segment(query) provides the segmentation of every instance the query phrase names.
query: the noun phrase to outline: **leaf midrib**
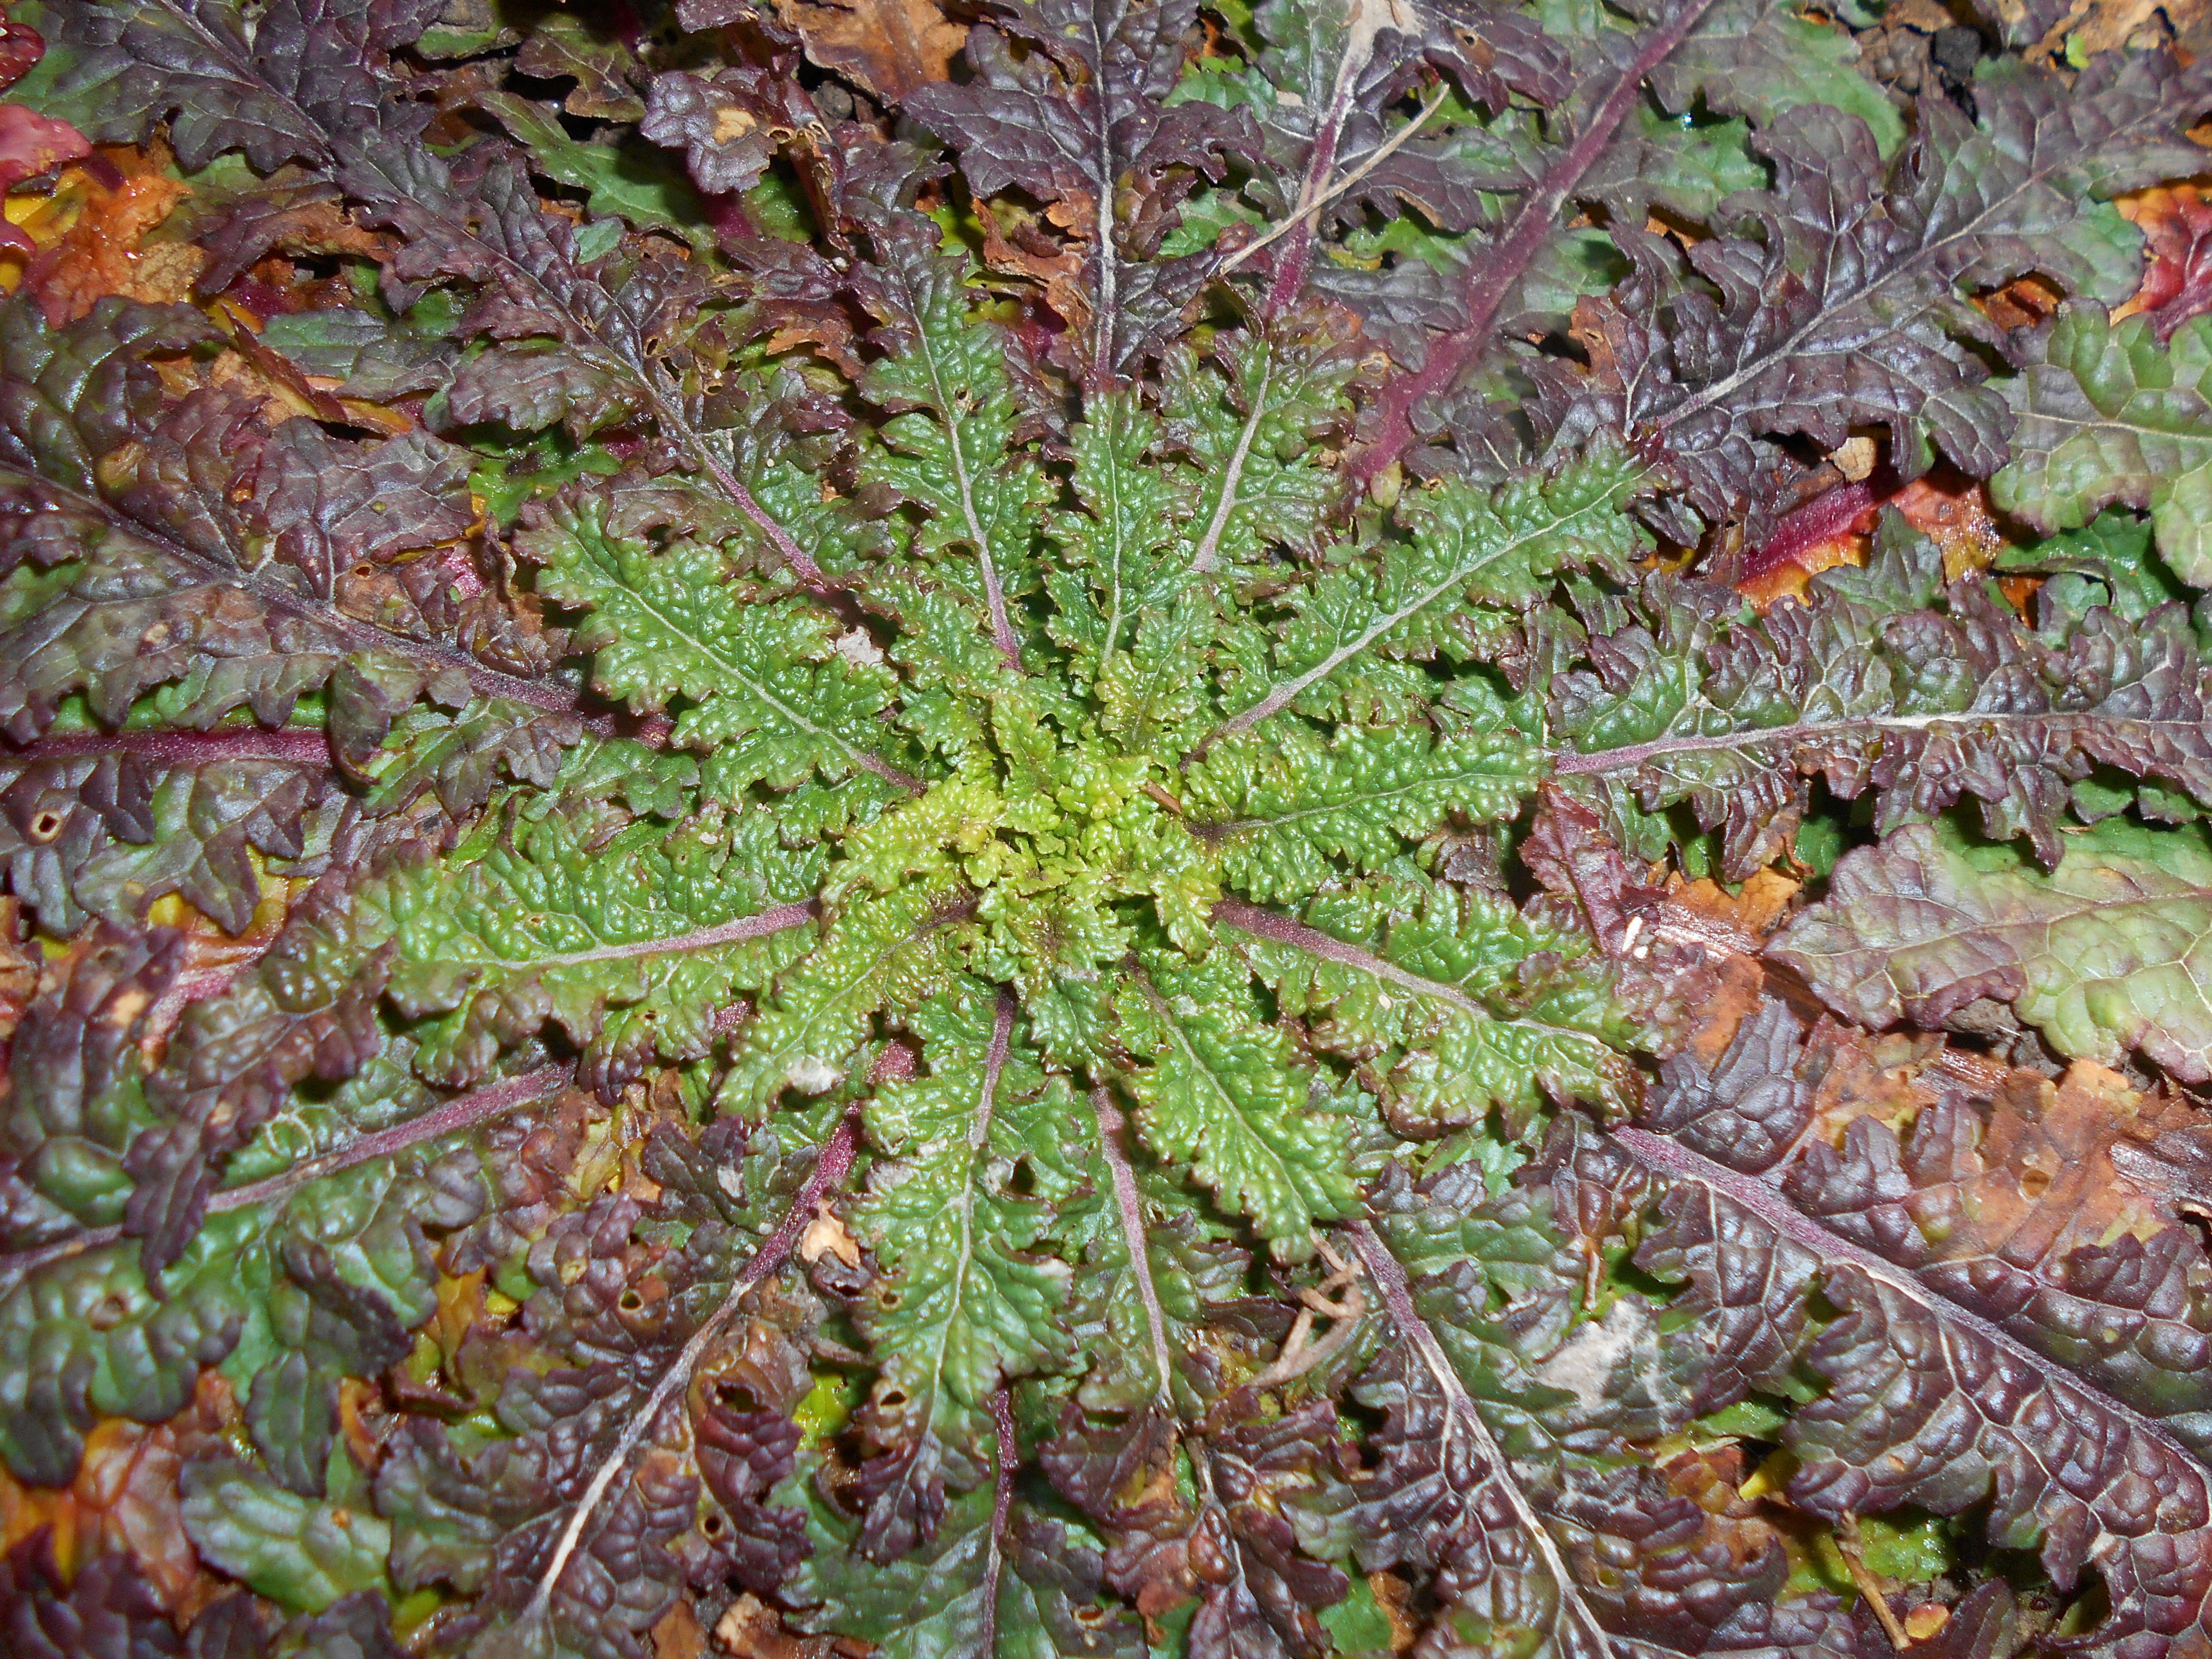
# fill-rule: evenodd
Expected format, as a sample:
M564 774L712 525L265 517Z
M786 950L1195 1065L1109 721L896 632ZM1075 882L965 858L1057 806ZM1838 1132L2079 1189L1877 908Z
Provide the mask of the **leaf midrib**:
M1534 528L1455 563L1452 574L1423 591L1418 599L1374 622L1349 644L1340 646L1310 669L1276 684L1262 700L1227 720L1200 744L1198 753L1272 715L1405 622L1456 589L1462 590L1478 576L1522 550L1553 535L1563 535L1586 519L1618 511L1621 490L1617 488L1606 489L1595 499Z
M1665 1135L1632 1126L1613 1129L1610 1136L1644 1164L1673 1178L1693 1182L1721 1196L1785 1240L1813 1254L1816 1274L1844 1261L1934 1315L1938 1323L1963 1328L2043 1379L2042 1387L2073 1390L2099 1411L2154 1440L2199 1474L2212 1493L2212 1463L2188 1447L2159 1420L2104 1392L1983 1316L1960 1306L1924 1282L1921 1276L1835 1233L1795 1206L1765 1182L1720 1164ZM1997 1425L2033 1450L2017 1428Z
M1655 420L1654 424L1663 429L1705 410L1797 352L1806 340L1839 315L1865 306L1891 282L1922 274L1940 252L1990 233L1984 228L2033 189L2045 185L2051 175L2079 162L2053 161L2030 172L2010 193L1986 205L1972 222L1921 247L1878 276L1852 291L1839 305L1823 305L1814 317L1784 341L1765 352L1757 362L1700 389ZM2154 125L2161 116L2147 116L2100 139L2100 146L2114 144ZM1989 137L1976 125L1969 142Z

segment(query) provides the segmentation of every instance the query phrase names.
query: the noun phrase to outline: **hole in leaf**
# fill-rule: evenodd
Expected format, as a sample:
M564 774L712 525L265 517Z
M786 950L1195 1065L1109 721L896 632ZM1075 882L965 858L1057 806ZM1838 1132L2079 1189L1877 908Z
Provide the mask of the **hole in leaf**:
M2111 1592L2101 1577L2084 1574L2087 1580L2077 1596L2064 1608L2051 1628L2051 1636L2063 1639L2079 1637L2104 1625L2112 1615Z
M2177 1206L2179 1221L2192 1234L2197 1247L2206 1260L2212 1261L2212 1214L2192 1202L2185 1202Z
M632 1289L624 1291L619 1299L617 1306L624 1312L636 1312L643 1307L643 1299L637 1291Z
M878 1406L885 1409L894 1410L907 1403L908 1397L903 1390L895 1388L884 1391L878 1398Z
M31 821L27 831L29 840L37 844L48 844L58 836L66 822L64 815L51 809L40 811Z

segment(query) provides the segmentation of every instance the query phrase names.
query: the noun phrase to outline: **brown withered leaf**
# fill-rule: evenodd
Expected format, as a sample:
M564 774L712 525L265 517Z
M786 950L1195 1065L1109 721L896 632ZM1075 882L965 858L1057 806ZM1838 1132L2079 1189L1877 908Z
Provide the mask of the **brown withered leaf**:
M57 194L57 210L75 204L76 216L64 223L58 215L27 227L40 246L26 263L21 289L36 299L52 327L82 318L100 298L114 294L154 304L188 300L204 257L197 247L184 240L146 246L145 240L190 192L186 185L167 174L167 154L158 147L143 149L106 147L99 153L107 165L100 170L71 168ZM56 234L41 234L48 224Z
M177 928L185 936L183 965L149 1018L145 1042L149 1062L157 1060L186 1006L202 999L220 994L265 954L282 932L287 912L287 892L280 884L268 884L246 928L236 935L175 894L165 895L149 909L149 925Z
M1809 1132L1833 1141L1840 1139L1851 1122L1862 1117L1876 1118L1898 1133L1910 1127L1920 1112L1935 1104L1948 1075L1936 1066L1947 1046L1941 1038L1905 1032L1870 1036L1846 1030L1829 1022L1817 1027L1814 1042L1829 1058L1813 1097Z
M1736 948L1755 947L1778 927L1800 891L1801 884L1774 869L1757 871L1733 893L1710 878L1688 882L1676 876L1668 888L1665 902L1668 920L1680 927L1712 929L1716 934L1747 941Z
M2201 1143L2208 1128L2203 1114L2175 1097L2139 1093L2118 1073L2090 1061L2078 1061L2057 1082L2023 1069L2008 1073L1961 1141L1947 1135L1939 1165L1923 1143L1937 1130L1930 1114L1948 1103L1945 1075L1930 1068L1942 1040L1919 1034L1867 1037L1854 1033L1843 1042L1816 1096L1813 1135L1841 1146L1861 1118L1879 1119L1910 1150L1914 1196L1907 1201L1919 1231L1936 1240L1938 1258L1963 1264L1982 1255L2014 1262L2087 1247L2104 1251L2124 1237L2148 1243L2176 1224L2175 1194L2166 1170L2174 1147Z
M1617 966L1616 995L1648 1025L1652 1052L1667 1053L1684 1042L1719 1051L1736 1021L1750 1012L1764 993L1765 971L1753 953L1794 898L1798 884L1777 872L1759 871L1733 896L1711 880L1685 884L1678 874L1666 890L1649 883L1654 871L1632 870L1618 848L1605 837L1595 811L1556 788L1548 788L1522 856L1532 872L1557 897L1572 902L1599 945Z
M2003 545L1984 484L1945 467L1900 487L1893 472L1881 467L1863 480L1840 485L1789 515L1749 562L1750 573L1739 585L1739 591L1764 609L1784 596L1804 599L1811 577L1829 568L1865 565L1871 551L1872 537L1882 508L1894 508L1912 528L1928 536L1943 554L1946 579L1952 581L1990 565Z
M0 1042L12 1036L35 992L39 980L40 955L37 947L27 940L21 902L12 896L0 898Z
M774 0L777 17L803 39L807 57L820 67L849 77L885 104L895 104L922 85L950 79L952 59L962 51L967 39L967 27L947 18L933 0L851 0L848 4L831 0Z
M707 1634L688 1601L678 1601L649 1632L656 1659L699 1659L707 1652Z
M739 1659L819 1659L851 1644L838 1638L794 1635L787 1630L779 1613L749 1592L740 1594L719 1619L713 1632L715 1644L714 1651Z
M196 283L203 296L222 292L273 252L290 255L353 256L382 262L393 250L390 239L356 225L338 198L319 181L287 173L266 182L262 188L206 210L192 210L191 232L208 256Z
M1801 889L1801 884L1771 869L1755 872L1734 894L1709 877L1692 883L1675 873L1652 919L1655 945L1703 957L1705 967L1689 996L1698 1014L1685 1040L1691 1051L1710 1062L1724 1049L1740 1021L1755 1011L1766 993L1765 968L1754 954L1788 915Z
M2065 13L2027 53L2031 61L2068 61L2078 64L2100 54L2125 49L2156 49L2192 34L2201 40L2205 23L2202 0L2074 0Z
M2001 327L2008 330L2031 329L2051 319L2065 297L2063 291L2040 276L2032 272L1975 300L1977 306Z
M1669 1493L1692 1502L1703 1516L1698 1537L1708 1547L1723 1550L1740 1571L1765 1554L1778 1548L1792 1556L1802 1550L1800 1536L1812 1530L1786 1508L1745 1494L1744 1488L1757 1473L1740 1443L1729 1441L1684 1448L1657 1462L1656 1469Z
M2056 1080L2033 1070L1955 1063L1947 1039L1929 1034L1870 1035L1822 1018L1811 1027L1777 1000L1740 1024L1723 1054L1710 1065L1692 1051L1667 1063L1644 1122L1706 1158L1754 1178L1798 1216L1915 1274L1918 1284L2074 1371L2135 1411L2189 1426L2212 1397L2212 1263L2194 1222L2212 1199L2212 1115L2175 1093L2140 1091L2116 1070L2081 1060Z
M183 1413L167 1421L149 1426L123 1419L105 1420L88 1433L81 1468L69 1487L24 1486L0 1467L0 1549L11 1547L44 1528L50 1528L56 1561L69 1574L100 1555L127 1555L163 1607L175 1612L204 1597L208 1588L183 1521L177 1478L183 1463L222 1433L236 1414L236 1404L224 1379L212 1371L202 1375L196 1397Z
M2135 296L2114 313L2115 320L2140 313L2148 316L2162 341L2190 319L2212 310L2212 204L2203 188L2187 183L2128 193L2115 203L2121 213L2144 233L2147 258L2142 284Z
M1080 252L1043 230L1036 217L1018 206L978 201L975 210L983 234L982 253L986 264L994 272L1026 278L1042 286L1054 311L1080 326L1089 314L1091 302L1083 285L1085 263Z
M1724 1052L1741 1022L1756 1011L1765 994L1765 972L1756 958L1740 953L1725 956L1713 971L1711 988L1698 1004L1701 1017L1684 1039L1684 1048L1701 1062L1711 1065Z
M295 415L330 422L343 422L347 417L347 409L328 390L317 387L297 367L259 342L254 327L237 319L234 311L231 345L280 404ZM399 429L405 430L404 420Z
M2004 542L1995 523L1985 486L1943 470L1909 483L1891 503L1913 528L1928 536L1943 553L1946 580L1955 581L1990 566Z

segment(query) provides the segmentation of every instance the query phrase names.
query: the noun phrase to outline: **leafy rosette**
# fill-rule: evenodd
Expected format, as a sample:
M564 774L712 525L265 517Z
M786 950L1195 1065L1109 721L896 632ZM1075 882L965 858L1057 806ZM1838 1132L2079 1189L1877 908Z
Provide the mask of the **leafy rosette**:
M2212 88L2187 53L2042 11L1996 18L1979 70L1912 20L1756 0L1598 5L704 0L545 9L471 0L38 0L2 28L0 266L0 1647L47 1656L859 1659L1832 1659L2199 1658L2212 1642L2212 750L2204 331L2181 229Z

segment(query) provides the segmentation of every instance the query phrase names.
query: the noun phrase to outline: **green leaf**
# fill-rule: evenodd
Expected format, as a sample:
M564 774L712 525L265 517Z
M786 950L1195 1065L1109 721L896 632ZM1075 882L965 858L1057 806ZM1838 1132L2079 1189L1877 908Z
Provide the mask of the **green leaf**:
M817 769L835 779L860 768L890 769L880 753L886 735L875 716L890 700L893 677L878 661L841 650L835 621L804 600L765 600L728 576L720 550L684 538L657 551L639 541L610 535L599 505L587 501L575 507L548 508L524 544L530 556L546 565L540 589L559 603L592 612L577 635L580 646L593 651L594 684L637 710L660 709L679 696L687 702L675 719L678 743L714 750L725 787L739 787L758 780L787 790Z
M416 1072L449 1087L479 1080L501 1050L554 1021L609 1081L634 1074L647 1055L690 1060L705 1053L715 1016L805 952L810 933L807 897L820 866L820 854L787 850L765 820L698 818L673 828L603 809L581 808L526 825L442 864L403 867L363 892L397 947L387 995L416 1026Z
M1189 480L1189 510L1181 526L1179 568L1194 571L1244 570L1275 545L1305 552L1316 545L1340 486L1324 460L1324 444L1349 422L1347 387L1357 365L1340 342L1318 331L1303 338L1285 330L1273 337L1235 333L1219 337L1208 360L1185 349L1163 365L1163 409L1168 435L1186 462L1179 472Z
M1406 840L1419 841L1440 828L1450 812L1485 823L1514 817L1535 787L1544 769L1540 752L1514 734L1501 733L1437 740L1416 726L1371 731L1346 726L1328 744L1298 727L1272 728L1220 744L1184 775L1183 796L1194 833L1220 857L1227 884L1261 903L1304 899L1322 886L1340 859L1361 872L1377 869L1399 855Z
M2212 586L2212 319L2197 319L2183 325L2164 349L2157 343L2148 317L2138 315L2113 325L2101 307L2084 301L2065 307L2051 330L2042 360L2002 386L2019 422L2013 441L2013 459L1991 482L1992 501L2045 532L2083 528L2106 507L2118 504L2148 510L2160 552L2185 582Z
M1019 1503L1000 1516L988 1486L951 1501L934 1544L891 1564L878 1565L839 1547L842 1541L818 1525L817 1560L806 1571L806 1589L825 1606L800 1614L801 1628L837 1631L872 1642L892 1659L1142 1659L1142 1626L1127 1610L1099 1605L1101 1560L1073 1529Z
M2109 509L2100 513L2086 527L2025 547L2007 547L1999 555L1994 568L2045 574L2040 593L2070 619L2080 620L2098 605L2107 606L2128 623L2141 623L2164 604L2189 602L2191 595L2152 549L2152 526L2130 513Z
M1382 6L1362 0L1024 0L941 10L690 0L622 19L500 0L25 0L0 32L0 76L51 48L18 90L109 149L13 204L39 247L0 312L0 1626L52 1644L289 1658L652 1659L693 1649L909 1659L1504 1659L1864 1651L1882 1621L1803 1561L1851 1527L1905 1621L1964 1659L2059 1640L2099 1659L2185 1659L2212 1618L2203 1474L2212 1261L2187 1223L2212 1046L2212 601L2199 602L2208 321L2166 347L2087 307L2020 331L1987 296L2028 274L2109 307L2168 281L2196 206L2136 229L2116 199L2196 174L2202 68L2148 49L1982 65L1968 98L1900 100L1861 71L1875 0ZM1757 603L1733 586L1856 525L1866 488L1828 492L1863 428L1902 477L1942 453L2056 534L1981 566L1886 514L1867 557ZM1754 987L1760 960L1842 1011L1818 1025ZM2126 1066L2041 1077L2048 1050Z
M1711 121L1668 114L1641 105L1604 162L1603 181L1609 188L1648 195L1650 200L1695 221L1712 219L1721 202L1737 191L1761 188L1768 182L1766 171L1749 149L1750 125L1742 120Z
M906 1436L928 1433L952 1441L988 1433L988 1398L1002 1380L1054 1366L1064 1355L1067 1337L1057 1317L1067 1269L1035 1249L1049 1214L1043 1202L1016 1194L1009 1181L1041 1134L1048 1139L1068 1110L1065 1084L1048 1082L1027 1044L1017 1036L1012 999L934 1000L908 1022L922 1043L923 1079L882 1086L866 1111L868 1136L886 1155L849 1217L854 1234L873 1251L884 1272L860 1322L884 1359L872 1404Z
M1090 1411L1139 1412L1161 1402L1183 1411L1196 1408L1206 1392L1200 1338L1213 1305L1229 1304L1243 1293L1250 1256L1237 1243L1206 1228L1195 1212L1195 1194L1167 1167L1133 1169L1122 1116L1111 1090L1094 1090L1091 1105L1097 1137L1089 1142L1089 1188L1057 1205L1054 1234L1064 1257L1077 1267L1066 1317L1086 1365L1077 1398Z
M1138 1122L1146 1143L1161 1158L1188 1164L1197 1182L1215 1191L1225 1209L1246 1215L1280 1261L1303 1261L1311 1253L1313 1225L1355 1212L1345 1121L1310 1107L1310 1073L1296 1061L1287 1032L1261 1021L1250 1006L1244 964L1231 952L1218 951L1208 964L1191 969L1157 963L1133 972L1118 1000L1125 1041L1133 1053L1153 1063L1130 1073L1127 1085L1140 1105Z
M961 947L969 934L968 903L952 886L915 884L849 904L826 928L817 947L781 979L745 1033L718 1098L720 1108L758 1119L787 1088L809 1095L823 1093L851 1074L873 1015L882 1007L916 1007L957 981Z
M365 1490L347 1502L312 1500L283 1489L246 1464L220 1459L188 1464L180 1477L185 1529L202 1557L292 1611L318 1613L344 1595L365 1589L390 1588L384 1564L392 1542L392 1528L368 1506ZM349 1472L353 1468L342 1451L337 1458Z
M1536 606L1556 576L1576 568L1621 571L1642 536L1625 509L1640 485L1642 467L1617 449L1596 446L1589 457L1486 492L1449 483L1402 509L1414 532L1410 543L1387 544L1376 557L1327 576L1291 600L1295 612L1274 646L1269 678L1238 683L1231 696L1237 711L1217 735L1231 736L1287 707L1316 718L1355 711L1369 719L1424 698L1425 677L1406 661L1443 656L1464 658L1496 637L1516 614Z
M436 1276L423 1225L453 1206L413 1170L380 1160L312 1183L289 1197L277 1218L246 1209L208 1225L209 1243L228 1253L247 1317L224 1370L247 1401L247 1425L272 1473L294 1492L319 1498L338 1429L337 1387L340 1378L380 1375L407 1355L410 1329L427 1321L437 1310Z
M552 111L533 100L501 91L477 93L476 101L526 148L536 169L547 177L586 193L588 210L597 218L620 218L638 228L671 230L702 249L713 245L701 200L678 161L662 149L630 134L610 143L573 138Z
M1775 958L1799 971L1831 1006L1879 1030L1908 1018L1932 1026L1954 1018L1985 998L2008 1006L2060 1054L2116 1064L2136 1050L2189 1082L2212 1079L2212 839L2200 826L2164 830L2113 818L2066 836L2065 854L2047 874L2013 844L1976 845L1947 821L1905 828L1878 846L1847 854L1829 878L1828 896L1787 927L1772 947Z
M997 325L970 320L960 264L932 254L904 258L871 304L886 320L894 351L870 367L861 381L861 392L890 414L864 461L864 478L890 487L921 511L915 545L978 603L1000 651L1021 644L1008 605L1034 583L1031 548L1052 485L1014 442L1023 416L1006 372L1007 337Z
M241 1313L231 1267L219 1250L203 1249L195 1263L177 1270L163 1297L154 1296L139 1269L137 1246L127 1243L97 1247L30 1273L0 1300L0 1453L20 1478L36 1484L65 1486L75 1473L86 1432L98 1417L125 1417L149 1424L171 1418L188 1403L200 1364L221 1359L236 1340Z
M1049 628L1054 641L1073 653L1075 675L1095 684L1113 653L1129 648L1140 617L1175 600L1184 586L1182 568L1165 555L1174 543L1176 522L1192 513L1187 479L1152 460L1165 434L1161 421L1133 396L1114 392L1100 399L1071 434L1072 485L1081 510L1060 514L1051 523L1056 567L1044 579L1055 606Z
M1722 0L1708 10L1686 43L1652 76L1660 100L1672 111L1686 112L1700 99L1716 112L1748 116L1763 125L1788 107L1822 103L1847 112L1867 122L1885 156L1894 151L1905 136L1905 120L1885 88L1859 70L1860 46L1849 34L1825 22L1804 16L1799 0Z
M1494 1109L1508 1138L1526 1133L1547 1097L1573 1098L1615 1109L1634 1096L1634 1071L1613 1046L1628 1034L1606 964L1582 960L1589 943L1538 908L1523 914L1501 896L1400 877L1325 892L1308 907L1309 926L1244 905L1217 909L1285 1012L1312 1021L1316 1045L1362 1063L1392 1124L1405 1134L1431 1135L1446 1127L1486 1122Z

